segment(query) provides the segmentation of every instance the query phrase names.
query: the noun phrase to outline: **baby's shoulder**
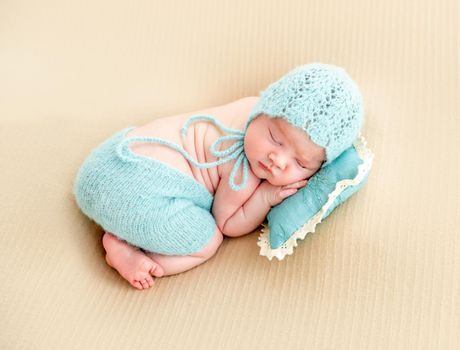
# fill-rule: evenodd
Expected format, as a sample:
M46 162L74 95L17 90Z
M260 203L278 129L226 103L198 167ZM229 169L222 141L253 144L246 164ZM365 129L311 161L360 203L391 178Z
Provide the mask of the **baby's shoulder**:
M244 130L245 125L249 115L259 100L259 96L247 96L249 97L244 97L229 104L225 106L226 108L225 113L229 119L230 127L236 128L242 130Z

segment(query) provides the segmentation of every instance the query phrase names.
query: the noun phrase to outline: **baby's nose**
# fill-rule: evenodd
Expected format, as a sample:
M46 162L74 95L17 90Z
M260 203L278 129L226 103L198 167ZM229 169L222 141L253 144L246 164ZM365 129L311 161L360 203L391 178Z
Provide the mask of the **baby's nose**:
M269 155L269 159L272 160L273 164L275 165L282 170L284 170L286 167L286 161L282 155L276 155L273 153L272 153Z

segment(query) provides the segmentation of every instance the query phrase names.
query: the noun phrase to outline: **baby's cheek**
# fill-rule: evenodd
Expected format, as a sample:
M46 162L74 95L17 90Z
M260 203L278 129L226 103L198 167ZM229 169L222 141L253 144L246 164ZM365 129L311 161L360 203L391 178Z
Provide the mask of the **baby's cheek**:
M295 182L306 180L308 180L314 175L310 172L300 172L298 176L297 176L292 180L293 184Z

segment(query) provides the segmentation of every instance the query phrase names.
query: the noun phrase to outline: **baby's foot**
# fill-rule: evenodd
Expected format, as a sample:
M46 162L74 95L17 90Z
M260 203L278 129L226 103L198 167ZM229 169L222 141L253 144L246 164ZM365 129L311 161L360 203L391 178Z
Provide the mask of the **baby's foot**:
M109 265L117 270L123 278L124 278L133 286L138 289L146 289L152 286L154 282L152 276L159 277L163 276L164 272L162 267L151 259L141 251L123 241L120 240L112 234L105 232L103 239L103 244L106 251L106 260Z

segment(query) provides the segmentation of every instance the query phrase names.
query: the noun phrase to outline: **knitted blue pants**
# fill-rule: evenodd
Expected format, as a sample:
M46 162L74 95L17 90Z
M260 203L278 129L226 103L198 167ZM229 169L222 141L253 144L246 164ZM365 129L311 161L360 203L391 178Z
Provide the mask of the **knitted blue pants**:
M169 255L189 255L202 249L213 237L216 226L211 210L213 198L206 188L190 176L160 161L136 154L129 149L124 135L134 127L129 127L116 133L93 150L86 159L80 168L74 183L74 193L78 205L84 214L108 231L125 241L146 251Z

